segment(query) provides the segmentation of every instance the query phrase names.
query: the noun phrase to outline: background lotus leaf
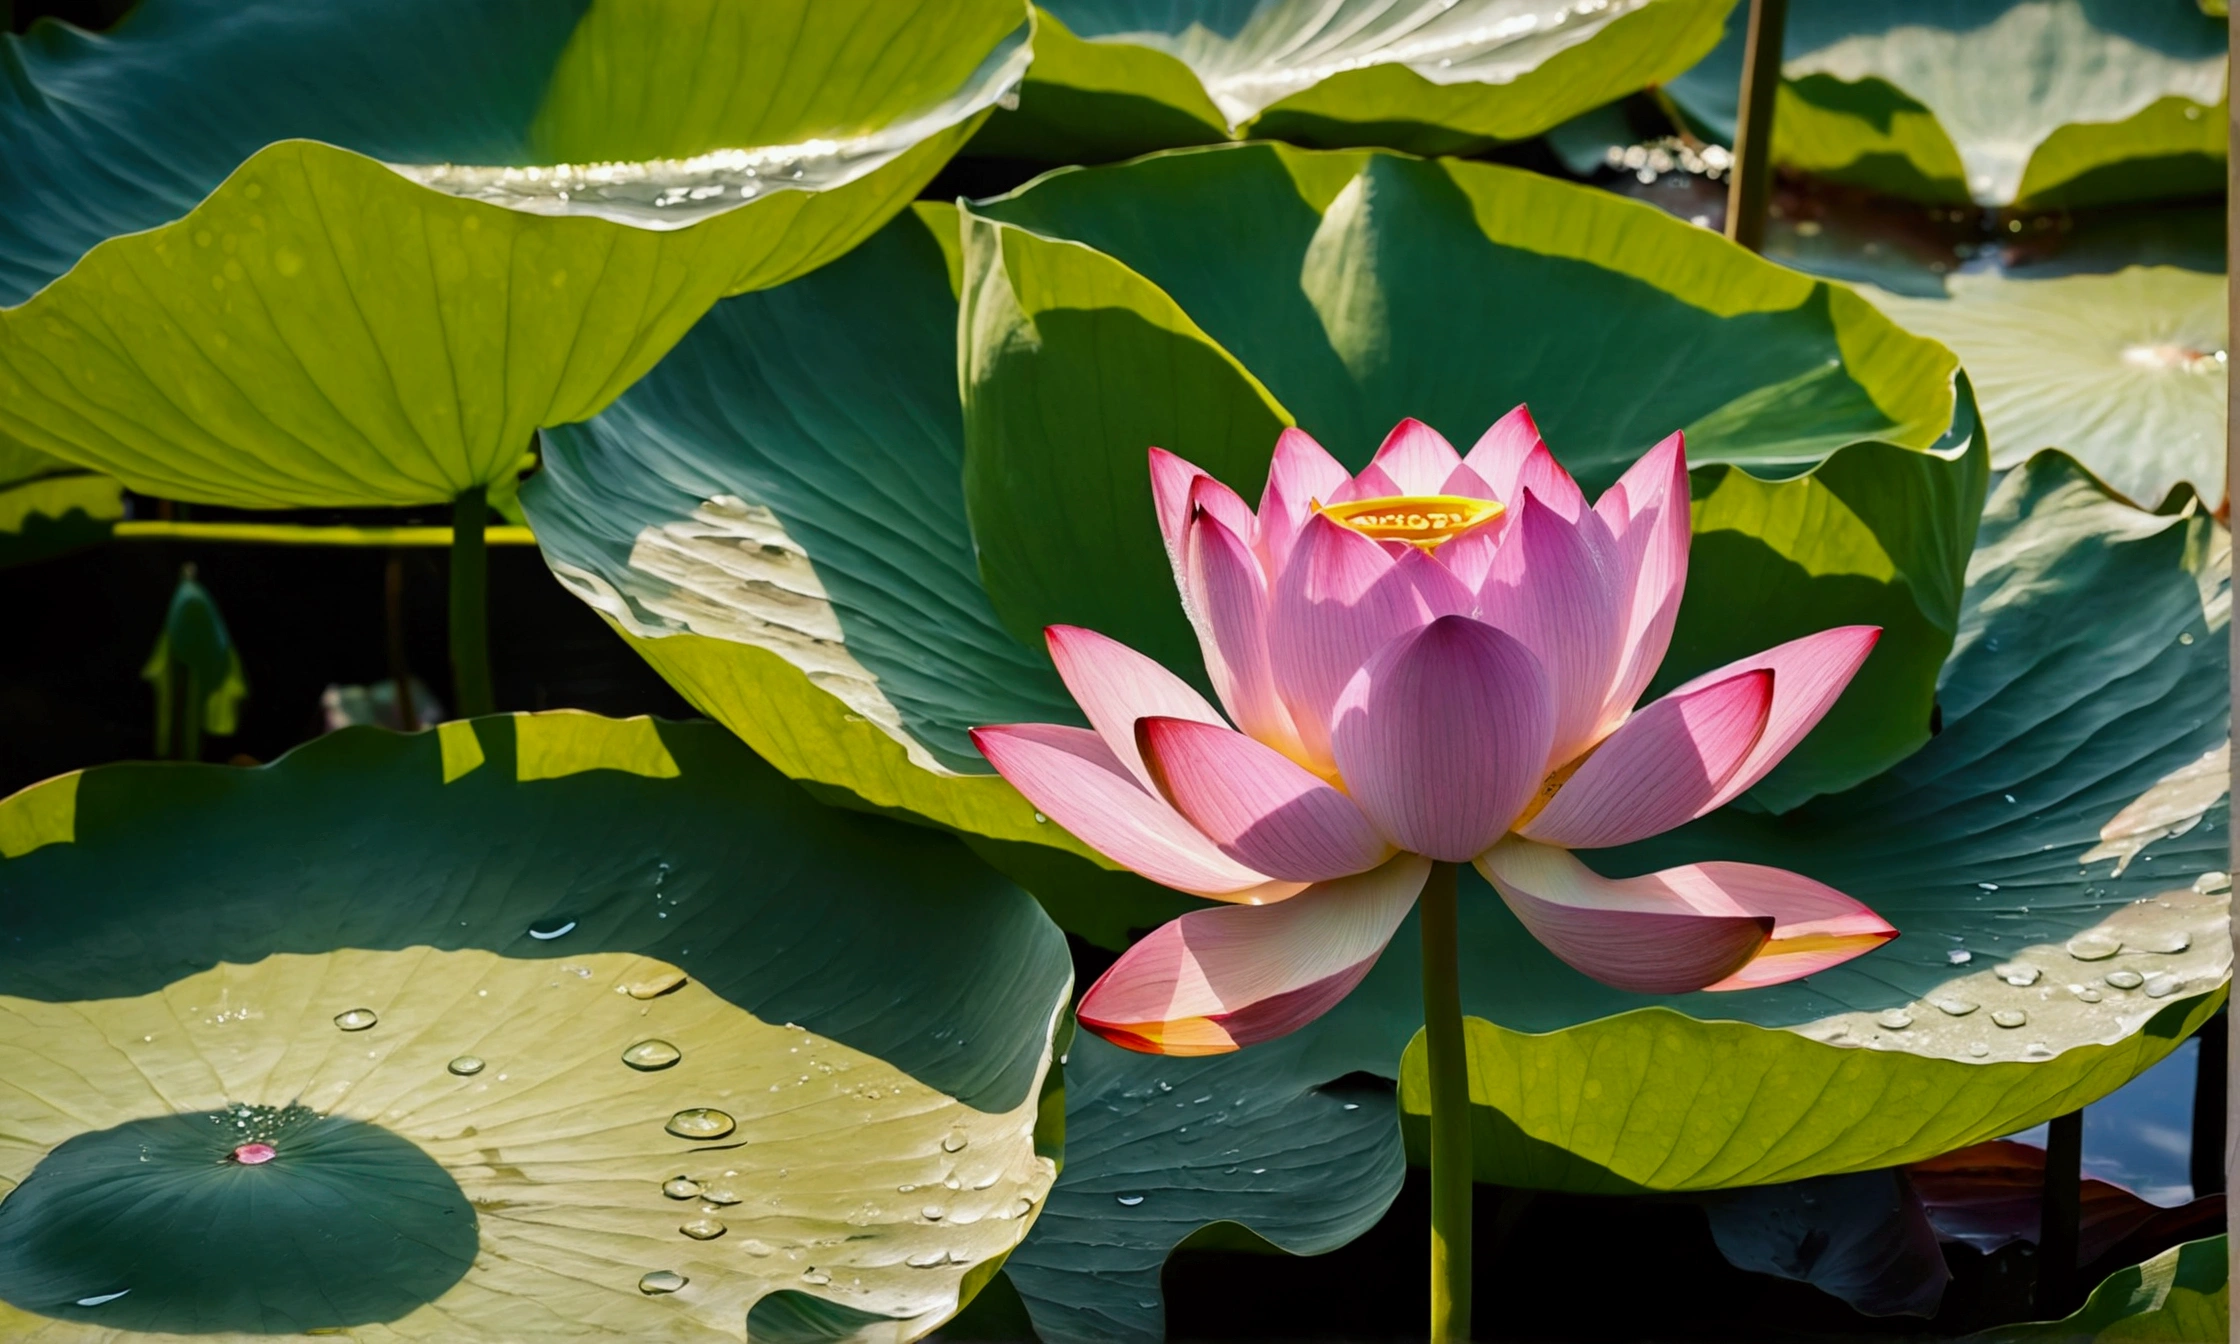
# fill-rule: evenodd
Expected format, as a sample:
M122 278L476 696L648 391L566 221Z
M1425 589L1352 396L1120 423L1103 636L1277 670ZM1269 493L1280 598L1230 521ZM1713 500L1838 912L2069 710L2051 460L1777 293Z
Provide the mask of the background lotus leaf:
M124 515L123 488L115 479L77 470L71 464L15 444L0 435L0 567L29 561L104 539L112 523Z
M50 24L5 40L19 95L0 107L0 303L0 407L0 433L160 495L248 506L412 504L443 501L479 484L509 490L537 427L591 416L643 372L720 296L788 280L849 249L916 194L1026 65L1027 12L1015 0L726 6L703 0L301 6L148 0L110 37Z
M1712 49L1734 0L1626 0L1590 6L1535 0L1409 0L1402 4L1330 3L1308 0L1145 4L1135 0L1048 0L1037 11L1036 52L1016 109L996 114L969 152L1059 162L1092 162L1245 136L1327 146L1382 145L1428 154L1470 153L1532 136L1588 109L1679 73Z
M1995 467L2017 466L2040 448L2058 446L2072 453L2108 483L2140 504L2153 506L2183 483L2212 501L2224 495L2226 320L2224 276L2166 266L2131 266L2110 274L2075 274L2041 279L2003 272L1970 272L1946 278L1944 298L1908 297L1865 285L1860 291L1906 328L1937 338L1960 354L1980 395Z
M2064 208L2220 191L2224 180L2226 31L2187 0L1800 0L1789 11L1775 137L1776 161L1794 169L1932 202L2030 208ZM1742 26L1732 24L1724 42L1705 62L1663 86L1679 108L1705 133L1731 144L1742 57Z
M1928 737L1935 674L1957 626L1960 580L1984 483L1983 454L1948 351L1901 331L1848 292L1780 269L1651 209L1509 169L1255 145L1167 154L1121 167L1058 174L968 215L922 205L851 256L791 285L723 302L653 374L593 422L559 430L523 501L553 567L698 705L791 775L960 830L1054 905L1066 926L1109 945L1173 912L1183 899L1081 862L1029 877L1027 848L1080 850L986 769L964 734L980 722L1079 720L1040 648L1040 625L1063 618L1110 632L1199 675L1152 520L1143 450L1153 442L1186 454L1256 496L1277 432L1296 418L1357 467L1393 421L1418 414L1465 443L1516 402L1529 399L1560 457L1596 486L1672 428L1687 426L1698 463L1698 562L1667 676L1674 679L1850 616L1890 627L1863 689L1760 795L1777 806L1872 774ZM1501 300L1475 309L1450 302L1459 274ZM1715 597L1739 586L1762 599L1746 610Z
M1024 895L940 834L818 805L715 727L562 713L457 721L415 736L345 729L263 768L110 765L46 782L0 804L0 1185L0 1334L38 1340L338 1329L369 1339L663 1338L916 1337L941 1322L1017 1243L1055 1176L1034 1130L1071 974L1062 938ZM262 1166L227 1160L245 1138L279 1150Z
M1986 1341L2032 1340L2165 1342L2173 1344L2224 1338L2230 1326L2228 1242L2224 1234L2180 1245L2140 1265L2113 1274L2094 1289L2084 1306L2063 1320L2000 1328L1972 1337Z

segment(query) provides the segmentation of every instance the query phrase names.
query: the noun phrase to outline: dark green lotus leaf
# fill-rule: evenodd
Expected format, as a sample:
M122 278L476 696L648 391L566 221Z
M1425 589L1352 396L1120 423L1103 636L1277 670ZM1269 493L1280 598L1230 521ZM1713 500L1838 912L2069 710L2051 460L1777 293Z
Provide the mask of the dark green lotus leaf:
M1719 1253L1738 1268L1811 1284L1865 1315L1934 1317L1952 1276L1921 1198L1899 1170L1883 1169L1717 1193L1702 1200L1702 1207Z
M2227 922L2229 536L2192 501L2172 513L2146 513L2114 498L2071 458L2046 452L2006 477L1984 515L1955 651L1940 679L1941 734L1901 764L1862 785L1774 817L1731 808L1649 842L1593 856L1613 876L1713 858L1768 863L1812 876L1863 900L1902 931L1895 942L1833 970L1772 989L1660 999L1617 992L1567 969L1524 933L1488 890L1465 879L1466 986L1480 1171L1489 1181L1587 1191L1721 1188L1897 1165L2024 1128L2105 1095L2174 1049L2223 999L2232 961ZM1379 1010L1398 1036L1419 1022L1412 959L1397 941L1368 981L1327 1022ZM1401 1081L1404 1113L1424 1110L1419 1044Z
M848 250L913 197L1026 65L1027 14L1017 0L895 6L863 1L726 6L711 0L416 0L385 6L147 0L111 35L94 37L52 22L1 42L13 94L0 105L0 305L0 385L0 433L157 494L246 506L410 504L444 500L477 485L509 490L537 428L591 416L647 369L719 296L786 281Z
M1413 0L1387 5L1331 4L1318 0L1205 0L1152 4L1134 0L1046 0L1037 10L1036 51L1016 109L997 114L976 138L970 152L1060 162L1092 162L1246 136L1326 146L1382 145L1428 154L1470 153L1538 134L1562 120L1683 71L1714 46L1734 0L1625 0L1589 6L1540 0Z
M2077 1344L2124 1341L2139 1344L2185 1344L2226 1338L2230 1324L2228 1240L2221 1235L2181 1244L2137 1266L2118 1271L2099 1284L2078 1311L2060 1320L1997 1328L1969 1338L1992 1344L2040 1340Z
M416 736L349 728L257 769L119 764L55 779L0 804L0 1272L0 1336L47 1340L342 1331L371 1340L581 1337L735 1340L748 1320L791 1323L792 1338L916 1338L957 1309L1017 1244L1056 1174L1034 1131L1071 976L1063 940L1027 897L939 833L818 805L716 727L562 713L456 721Z
M112 524L124 515L123 486L113 479L75 469L70 463L15 445L0 435L0 567L39 559L107 539Z
M1338 1076L1315 1036L1298 1036L1228 1057L1176 1059L1135 1054L1083 1033L1066 1059L1066 1166L1035 1227L1004 1267L1043 1341L1157 1340L1166 1334L1159 1278L1168 1255L1183 1242L1210 1234L1310 1255L1341 1247L1374 1225L1399 1191L1404 1164L1389 1090L1325 1087Z
M2218 192L2224 182L2226 26L2185 0L1798 0L1789 7L1775 134L1776 161L1802 171L1930 201L2030 208L2060 208ZM1742 57L1742 28L1735 24L1711 56L1663 88L1700 130L1731 144Z

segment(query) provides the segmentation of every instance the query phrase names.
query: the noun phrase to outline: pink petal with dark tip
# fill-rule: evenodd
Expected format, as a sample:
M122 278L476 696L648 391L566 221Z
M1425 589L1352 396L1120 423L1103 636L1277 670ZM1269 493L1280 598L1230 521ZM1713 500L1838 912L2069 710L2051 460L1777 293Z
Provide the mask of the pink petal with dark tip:
M1285 429L1277 441L1258 516L1258 531L1250 539L1268 574L1279 574L1315 502L1330 503L1351 478L1346 469L1303 430Z
M1101 854L1158 883L1197 895L1248 903L1280 900L1301 890L1304 883L1281 883L1226 856L1161 798L1145 791L1094 731L1056 725L1023 724L975 728L971 736L977 748L1035 807Z
M1368 872L1314 886L1279 904L1257 909L1237 907L1192 912L1166 924L1130 948L1084 995L1077 1012L1082 1026L1130 1050L1181 1056L1223 1053L1288 1034L1330 1010L1367 974L1419 895L1431 865L1419 856L1401 855Z
M1411 417L1400 421L1390 432L1373 457L1372 464L1397 487L1392 493L1399 495L1427 495L1441 493L1446 480L1461 464L1461 457L1447 440L1427 424Z
M1046 643L1058 673L1109 750L1148 792L1155 788L1137 750L1135 724L1140 719L1152 715L1193 719L1223 725L1223 718L1197 691L1154 660L1106 636L1081 627L1054 625L1045 630Z
M1603 707L1623 654L1623 598L1614 587L1614 545L1603 522L1590 512L1570 522L1528 490L1511 510L1515 515L1478 591L1480 618L1524 642L1545 669L1555 698L1556 717L1549 769L1558 768L1594 744L1603 725Z
M1880 626L1850 626L1833 628L1791 641L1707 673L1676 689L1674 695L1746 671L1764 669L1774 674L1774 692L1766 726L1748 757L1701 811L1709 811L1725 804L1756 784L1802 741L1829 711L1873 649L1881 632Z
M1517 829L1528 839L1569 848L1600 848L1630 843L1671 829L1702 813L1759 740L1775 693L1775 675L1758 668L1691 690L1669 694L1638 712L1601 742L1537 814Z
M1231 719L1248 735L1304 762L1312 759L1301 744L1288 711L1274 686L1267 645L1268 596L1266 580L1256 556L1242 539L1209 515L1193 520L1186 544L1186 566L1191 584L1190 605L1210 678Z
M1287 881L1322 881L1366 870L1389 858L1391 849L1346 794L1272 748L1232 730L1184 719L1146 718L1137 725L1139 745L1161 794L1223 853L1256 870Z

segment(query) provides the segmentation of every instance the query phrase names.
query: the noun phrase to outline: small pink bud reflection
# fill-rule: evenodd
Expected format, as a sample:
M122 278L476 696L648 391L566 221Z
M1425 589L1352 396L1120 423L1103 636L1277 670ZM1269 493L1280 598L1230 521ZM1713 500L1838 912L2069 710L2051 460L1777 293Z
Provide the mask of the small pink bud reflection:
M277 1155L277 1151L272 1145L260 1142L244 1143L233 1150L233 1160L244 1165L259 1165L273 1160Z

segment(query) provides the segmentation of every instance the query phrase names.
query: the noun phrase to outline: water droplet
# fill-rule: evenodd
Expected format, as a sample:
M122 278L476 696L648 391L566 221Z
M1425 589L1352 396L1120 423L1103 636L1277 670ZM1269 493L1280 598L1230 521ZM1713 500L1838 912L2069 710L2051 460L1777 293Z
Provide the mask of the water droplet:
M1988 1045L1981 1042L1975 1042L1968 1045L1968 1053L1971 1057L1980 1058L1988 1056L1990 1052Z
M337 1014L333 1019L336 1026L345 1032L354 1032L369 1029L377 1024L378 1016L373 1010L365 1008L356 1008Z
M939 1205L928 1205L921 1208L920 1212L922 1217L928 1220L937 1221L944 1217L945 1210Z
M2071 985L2069 988L2072 995L2082 1002L2089 1003L2097 1003L2102 1001L2103 997L2099 990L2087 985Z
M1876 1020L1880 1026L1890 1030L1904 1030L1912 1026L1914 1020L1910 1014L1900 1009L1893 1009L1881 1013Z
M954 1129L941 1140L940 1147L944 1152L953 1154L961 1151L968 1146L969 1139L961 1129Z
M2189 982L2185 976L2172 974L2159 974L2148 978L2145 984L2145 991L2148 997L2158 999L2168 997L2185 988Z
M689 1281L687 1277L673 1271L661 1270L644 1274L638 1282L639 1291L649 1296L661 1295L675 1292L686 1286Z
M2025 963L2005 963L1994 967L1995 971L2005 983L2015 987L2027 987L2036 983L2041 977L2041 968Z
M668 1133L681 1138L700 1140L720 1138L732 1133L736 1126L734 1118L725 1112L709 1108L689 1108L675 1113L664 1128Z
M2017 1009L1999 1009L1991 1013L1991 1019L1998 1027L2010 1029L2018 1028L2026 1024L2028 1020L2027 1012Z
M757 1257L766 1257L774 1253L774 1249L768 1244L756 1239L748 1239L738 1243L739 1248L749 1255Z
M2191 645L2194 641L2194 635L2189 631L2180 633L2177 641L2182 645Z
M629 1046L621 1055L622 1061L631 1068L641 1071L658 1071L675 1065L681 1058L681 1051L669 1042L657 1039L648 1039Z
M1354 1111L1359 1109L1359 1103L1348 1103L1342 1104L1342 1109L1346 1111Z
M2003 794L2004 801L2010 804L2015 804L2017 800L2011 792Z
M2082 961L2097 961L2111 957L2121 950L2122 944L2119 940L2096 934L2086 934L2070 940L2065 947L2072 958Z
M450 1061L447 1066L448 1072L463 1077L478 1074L486 1067L485 1062L479 1057L471 1055L461 1055Z
M1116 1202L1125 1207L1136 1207L1145 1202L1145 1196L1138 1194L1136 1195L1121 1195L1116 1197Z
M528 931L529 937L541 941L549 941L562 937L576 928L578 922L573 916L550 916L531 925Z
M2220 871L2210 871L2199 875L2191 886L2194 891L2201 894L2213 894L2231 890L2231 874Z
M2038 1059L2051 1058L2055 1052L2046 1044L2042 1042L2035 1042L2026 1047L2025 1057Z
M2144 978L2140 973L2128 970L2117 970L2107 973L2103 978L2105 983L2116 989L2126 990L2137 989L2144 983Z
M720 1206L735 1205L742 1202L742 1197L727 1186L710 1186L700 1191L700 1197L710 1204Z
M235 1162L244 1165L260 1165L271 1161L278 1155L276 1150L272 1145L261 1142L251 1142L240 1145L233 1150L232 1157Z
M813 1285L822 1286L831 1284L831 1274L812 1268L804 1271L800 1277L803 1282Z
M73 1305L83 1307L95 1307L114 1301L128 1294L132 1290L124 1289L116 1292L98 1295L77 1299Z
M1965 949L1954 949L1947 952L1948 963L1955 966L1965 965L1972 961L1972 953Z
M2190 937L2184 929L2155 930L2126 939L2126 946L2132 950L2161 954L2173 954L2186 951L2190 946Z
M947 1263L949 1257L946 1249L927 1252L920 1252L907 1257L905 1263L911 1267L928 1268L940 1266Z
M1958 1017L1965 1016L1976 1011L1979 1005L1971 1001L1955 997L1940 997L1930 1001L1932 1005L1947 1015Z
M688 978L684 972L671 967L625 986L625 992L634 999L645 1000L655 998L673 991L686 983Z
M1997 892L2000 888L1998 884L1989 882L1980 882L1976 884L1980 890L1988 892Z
M700 1184L681 1174L663 1183L661 1192L670 1199L683 1200L694 1198L701 1193Z
M688 1220L680 1225L678 1230L684 1235L695 1240L706 1241L723 1236L728 1230L725 1224L718 1219L707 1217L699 1217Z

